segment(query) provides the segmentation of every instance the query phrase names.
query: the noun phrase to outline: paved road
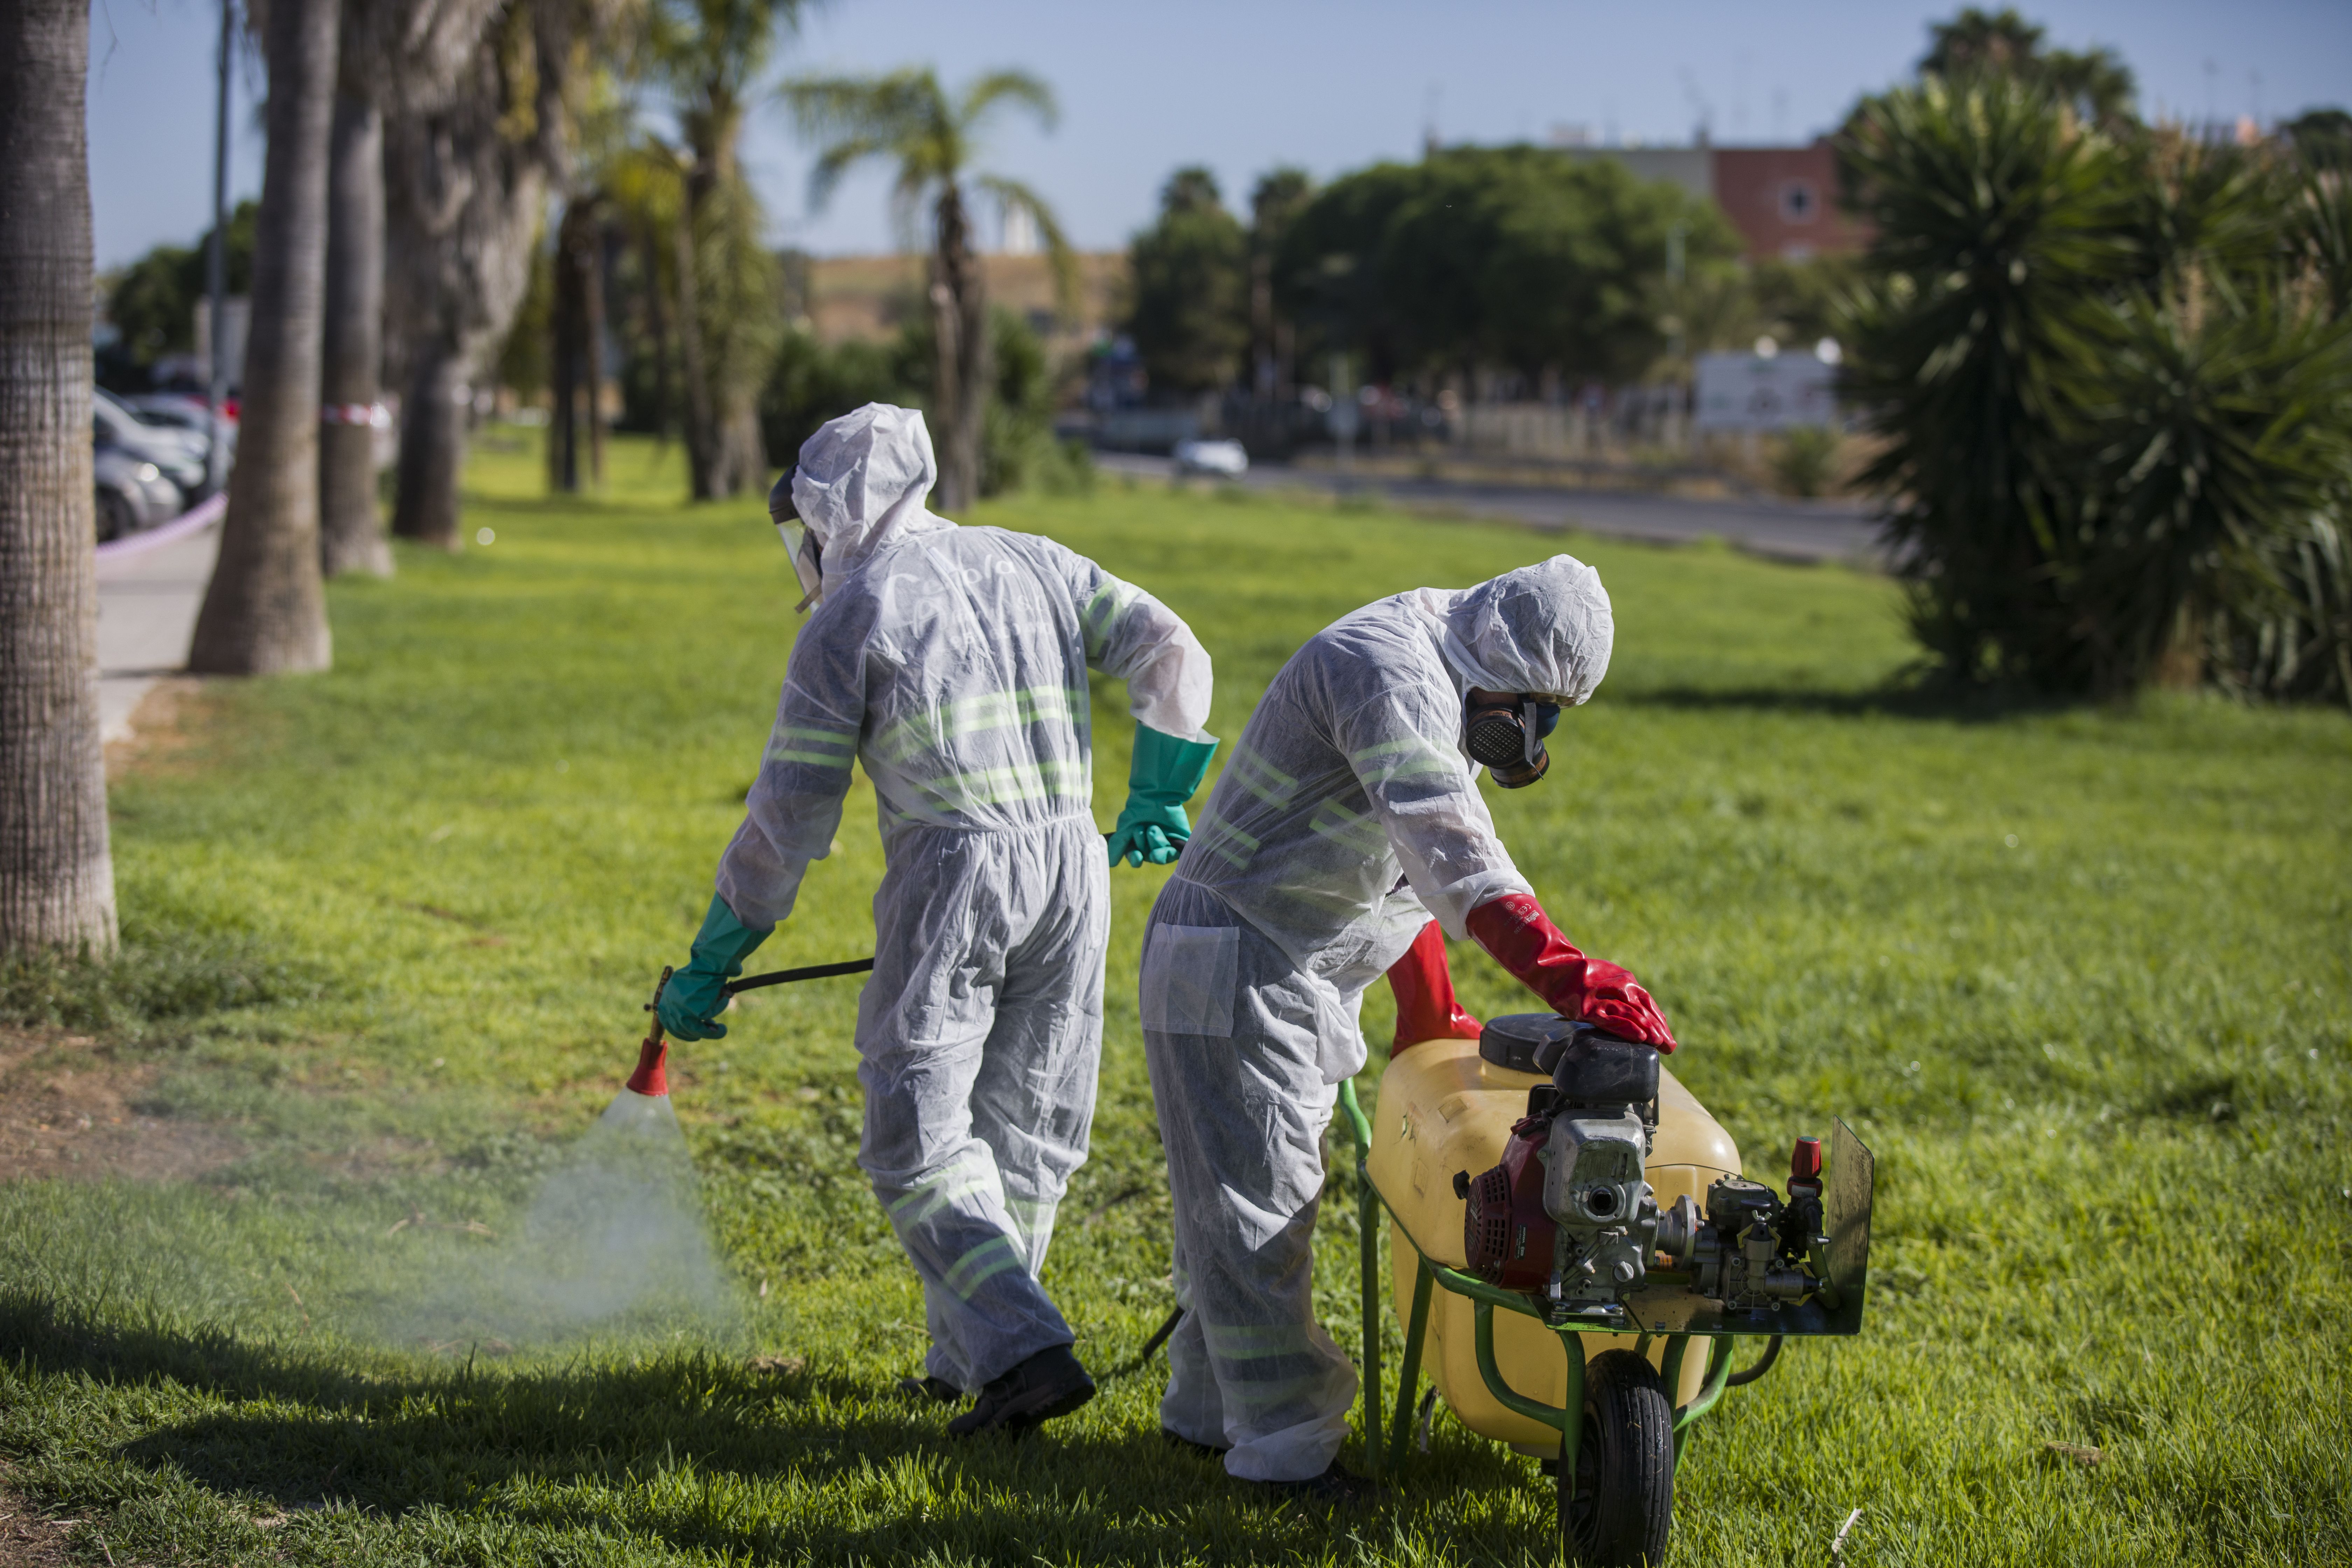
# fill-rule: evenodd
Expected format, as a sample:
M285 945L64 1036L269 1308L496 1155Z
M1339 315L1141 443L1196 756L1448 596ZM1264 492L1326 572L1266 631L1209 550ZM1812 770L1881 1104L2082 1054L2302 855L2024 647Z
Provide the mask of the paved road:
M184 668L202 597L211 574L219 545L218 507L201 508L180 523L107 547L98 562L99 621L98 630L103 738L111 742L131 734L130 715L158 679Z
M1358 478L1345 482L1328 471L1266 465L1253 468L1243 482L1257 489L1294 488L1375 493L1400 509L1438 510L1517 522L1547 530L1576 530L1621 539L1680 543L1714 536L1759 555L1801 562L1839 561L1884 562L1874 522L1853 503L1687 499L1648 493L1552 489L1459 481ZM1170 459L1119 453L1100 453L1096 459L1104 471L1164 480L1173 473Z

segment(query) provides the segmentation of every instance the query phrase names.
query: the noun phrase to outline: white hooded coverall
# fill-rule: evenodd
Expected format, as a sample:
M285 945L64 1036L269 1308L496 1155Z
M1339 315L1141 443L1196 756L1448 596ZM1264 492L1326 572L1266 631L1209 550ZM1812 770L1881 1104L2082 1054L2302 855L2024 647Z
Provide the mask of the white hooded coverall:
M1357 1387L1355 1369L1313 1317L1311 1244L1324 1174L1320 1143L1341 1083L1367 1059L1356 1013L1365 987L1401 957L1433 915L1457 939L1470 910L1502 895L1532 892L1497 837L1461 741L1467 689L1534 693L1567 706L1583 703L1604 675L1614 634L1609 602L1592 569L1563 554L1461 592L1419 589L1372 604L1317 634L1281 669L1248 722L1146 928L1139 1009L1174 1205L1177 1299L1188 1310L1172 1341L1162 1424L1188 1440L1225 1448L1229 1473L1254 1480L1302 1480L1322 1473L1339 1448Z
M1200 732L1212 694L1210 659L1182 621L1154 599L1053 541L985 527L959 527L923 510L937 468L920 414L872 404L827 425L803 446L792 490L802 523L821 552L820 604L793 643L772 741L717 877L718 891L746 925L776 924L788 915L809 862L828 853L856 759L874 784L887 868L876 896L877 966L861 996L856 1035L866 1112L859 1159L926 1289L930 1373L971 1392L1036 1352L1074 1338L1037 1280L1059 1199L1086 1152L1098 1066L1108 910L1108 854L1091 815L1089 668L1126 680L1138 721L1183 739Z

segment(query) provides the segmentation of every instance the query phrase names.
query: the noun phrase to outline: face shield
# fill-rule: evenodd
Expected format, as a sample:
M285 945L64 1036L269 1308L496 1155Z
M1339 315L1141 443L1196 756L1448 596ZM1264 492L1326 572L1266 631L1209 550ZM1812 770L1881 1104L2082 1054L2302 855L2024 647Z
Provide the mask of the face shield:
M798 469L788 470L770 491L769 512L787 550L804 594L795 609L804 613L822 595L822 541L800 521L793 496L793 483Z
M1526 692L1496 700L1490 692L1485 701L1465 702L1464 747L1475 762L1488 767L1498 786L1515 789L1534 784L1547 773L1550 761L1543 741L1556 726L1561 710L1559 705Z

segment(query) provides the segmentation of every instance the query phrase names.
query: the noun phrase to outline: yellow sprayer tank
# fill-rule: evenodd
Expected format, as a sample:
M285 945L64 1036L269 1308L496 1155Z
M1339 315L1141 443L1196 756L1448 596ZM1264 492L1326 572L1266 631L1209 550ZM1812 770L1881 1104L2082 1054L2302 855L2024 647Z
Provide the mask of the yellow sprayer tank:
M1375 1110L1369 1173L1410 1238L1392 1234L1393 1283L1398 1321L1409 1321L1419 1251L1436 1262L1465 1269L1465 1200L1454 1191L1456 1172L1475 1178L1500 1161L1512 1124L1525 1114L1529 1089L1550 1080L1483 1060L1475 1040L1427 1041L1397 1053L1384 1073ZM1558 1455L1559 1433L1506 1409L1488 1392L1475 1364L1472 1301L1439 1289L1431 1303L1423 1364L1447 1406L1472 1431L1543 1458ZM1644 1173L1663 1210L1686 1194L1703 1208L1710 1184L1741 1171L1738 1152L1728 1134L1662 1064L1659 1084L1659 1125ZM1566 1382L1559 1337L1535 1318L1498 1311L1494 1325L1496 1361L1514 1392L1554 1406L1565 1404ZM1708 1358L1694 1352L1684 1360L1681 1388L1668 1392L1676 1408L1697 1396ZM1633 1347L1627 1335L1580 1335L1588 1360L1604 1350ZM1649 1359L1663 1369L1664 1337L1649 1345Z

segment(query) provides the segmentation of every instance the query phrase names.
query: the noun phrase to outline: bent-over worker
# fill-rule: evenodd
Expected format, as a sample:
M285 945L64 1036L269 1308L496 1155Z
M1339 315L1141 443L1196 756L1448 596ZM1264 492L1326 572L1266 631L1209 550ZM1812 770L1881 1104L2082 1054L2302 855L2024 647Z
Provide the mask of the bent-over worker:
M1401 1010L1430 1034L1477 1032L1454 1002L1440 931L1474 939L1559 1013L1669 1050L1674 1039L1652 999L1623 968L1585 957L1550 922L1497 837L1475 781L1482 762L1506 788L1534 783L1549 764L1541 741L1562 710L1585 702L1605 672L1614 635L1610 604L1595 572L1564 554L1460 592L1419 588L1346 616L1307 641L1276 677L1237 744L1147 926L1140 974L1140 1018L1173 1195L1175 1279L1183 1318L1171 1342L1171 1373L1160 1415L1171 1438L1223 1454L1230 1475L1340 1498L1356 1484L1334 1463L1358 1384L1353 1367L1312 1315L1312 1238L1324 1173L1320 1142L1342 1083L1366 1061L1357 1007L1369 982L1395 966Z
M946 1403L977 1395L950 1431L1016 1430L1076 1409L1095 1390L1073 1350L1074 1333L1038 1281L1060 1198L1087 1149L1100 1047L1110 864L1172 861L1188 833L1182 805L1197 787L1216 743L1202 731L1211 700L1211 660L1184 623L1155 599L1055 542L989 527L960 527L924 510L937 468L920 413L870 404L820 428L769 503L814 611L792 647L774 729L689 962L661 995L661 1022L681 1040L723 1036L724 984L793 907L807 867L831 847L856 760L874 784L887 868L873 904L878 947L856 1026L866 1112L859 1160L923 1284L931 1341L925 1374L902 1385ZM1089 668L1126 680L1138 728L1129 803L1108 846L1092 818Z

